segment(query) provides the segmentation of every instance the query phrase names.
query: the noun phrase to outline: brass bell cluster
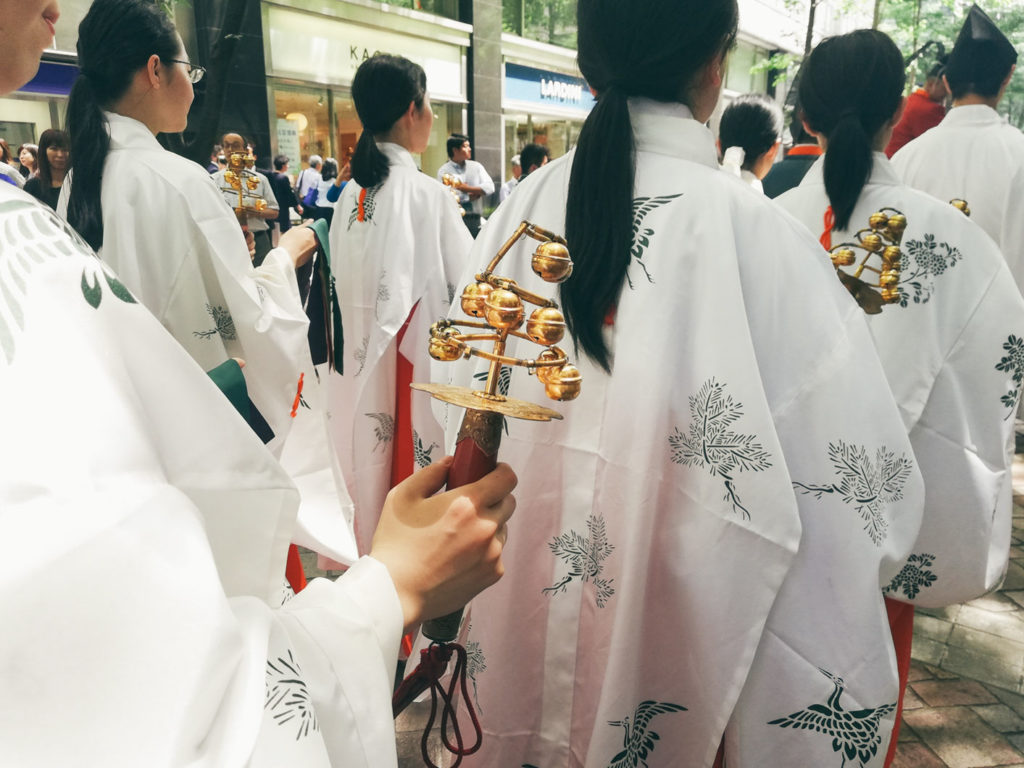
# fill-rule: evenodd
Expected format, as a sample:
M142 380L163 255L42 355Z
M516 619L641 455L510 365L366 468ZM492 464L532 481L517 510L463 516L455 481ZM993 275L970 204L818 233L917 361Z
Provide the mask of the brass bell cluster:
M460 181L457 177L452 174L443 174L442 179L442 183L449 188L459 208L461 214L464 218L466 211L462 206L459 192L455 187Z
M571 400L579 395L581 388L581 373L568 359L566 353L556 345L564 338L566 327L564 316L555 302L523 289L513 280L495 275L493 271L515 243L525 235L540 241L532 256L531 264L534 272L548 283L560 283L571 275L573 267L564 239L524 220L483 272L476 275L476 282L465 287L461 299L461 309L474 320L441 321L432 326L429 353L439 361L453 361L462 357L479 356L491 362L485 390L473 395L492 400L506 400L496 391L502 365L517 365L535 371L549 398L560 401ZM505 356L505 348L509 335L540 344L544 348L536 359L525 360ZM475 348L469 342L494 342L493 351ZM537 306L527 316L526 303ZM479 330L467 333L459 330L459 326Z
M229 155L227 160L228 164L224 177L231 190L238 194L238 204L235 209L236 214L241 215L254 212L258 213L267 209L267 201L259 196L251 194L259 187L259 178L254 170L255 158L250 152L237 152Z
M957 198L953 198L955 199L950 200L950 204L960 211L966 216L971 217L971 211L968 204L966 200Z
M855 236L857 242L843 243L832 248L830 252L831 259L841 280L867 314L878 314L883 304L899 303L901 297L899 286L902 254L899 246L907 225L906 216L893 208L884 208L869 216L869 227L858 231ZM866 271L878 274L877 284L864 279ZM877 267L868 263L876 254L882 263ZM857 249L864 252L863 257L858 256Z

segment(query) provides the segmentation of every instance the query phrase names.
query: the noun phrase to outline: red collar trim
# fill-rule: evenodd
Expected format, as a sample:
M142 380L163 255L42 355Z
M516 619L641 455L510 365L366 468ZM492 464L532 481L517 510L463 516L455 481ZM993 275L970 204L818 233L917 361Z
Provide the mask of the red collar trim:
M787 152L787 156L820 156L823 152L822 148L817 145L796 145Z

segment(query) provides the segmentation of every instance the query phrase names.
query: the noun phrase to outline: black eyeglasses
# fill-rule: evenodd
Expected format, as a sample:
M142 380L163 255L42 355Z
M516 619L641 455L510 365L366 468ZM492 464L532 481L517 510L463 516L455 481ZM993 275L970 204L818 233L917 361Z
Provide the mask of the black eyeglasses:
M206 70L204 66L196 65L188 61L178 60L170 60L170 63L181 63L188 67L187 76L192 84L198 83L204 77Z

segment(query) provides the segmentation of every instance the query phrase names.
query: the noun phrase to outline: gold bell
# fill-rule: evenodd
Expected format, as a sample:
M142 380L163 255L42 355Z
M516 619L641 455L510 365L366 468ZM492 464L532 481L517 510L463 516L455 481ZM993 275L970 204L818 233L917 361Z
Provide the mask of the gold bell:
M878 234L872 232L865 235L861 238L861 245L867 250L873 252L881 252L884 246L882 239Z
M883 288L881 291L881 298L887 303L895 303L899 301L901 295L899 289L894 287L892 288Z
M833 250L830 254L832 262L836 267L849 266L855 262L856 258L854 251L852 249L844 248Z
M899 283L899 274L892 270L883 270L880 276L879 284L883 288L893 288Z
M882 255L883 260L889 263L899 262L901 255L901 249L897 246L891 245L884 248Z
M459 359L462 353L458 344L446 336L432 336L429 343L429 355L436 360L444 362L450 362Z
M893 233L894 239L899 240L906 229L907 224L907 220L905 216L901 214L893 214L889 219L888 226L889 230Z
M960 199L952 199L950 202L953 206L959 210L967 216L971 216L971 212L968 204L966 200Z
M542 242L537 248L532 257L531 265L534 272L545 281L557 283L564 281L572 274L573 266L566 246L557 242Z
M555 344L563 338L565 330L565 321L562 312L553 307L540 307L532 312L526 326L526 334L535 342L547 346Z
M246 176L246 182L247 186L250 191L255 191L259 185L259 179L255 177L251 176Z
M505 289L493 289L485 301L485 320L491 326L500 330L513 330L522 325L524 314L522 302L519 296L513 292Z
M869 225L872 230L879 230L884 229L888 224L889 218L884 212L874 212L869 218Z
M486 300L494 288L488 283L478 282L467 286L464 290L461 299L461 307L464 312L470 316L480 318L484 317L486 310Z
M571 364L567 364L558 369L557 379L545 384L545 392L550 399L562 401L575 399L580 393L582 378L577 368Z
M537 377L543 384L557 383L562 366L560 365L537 366L536 371ZM538 357L538 362L543 362L564 361L565 357L564 352L557 347L552 347L544 349Z
M227 183L234 188L238 188L240 184L237 174L231 170L226 170L224 178Z

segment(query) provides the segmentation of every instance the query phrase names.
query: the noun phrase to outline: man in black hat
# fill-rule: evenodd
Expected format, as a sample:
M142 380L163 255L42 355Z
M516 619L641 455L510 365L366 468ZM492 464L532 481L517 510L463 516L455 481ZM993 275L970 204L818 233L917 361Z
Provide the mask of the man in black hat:
M1024 166L1024 134L995 112L1015 69L1017 53L1013 45L981 9L975 4L970 10L947 62L944 78L953 99L953 107L939 125L908 144L893 156L893 165L907 183L944 200L959 198L968 202L972 218L1000 245L1019 288L1024 288Z

